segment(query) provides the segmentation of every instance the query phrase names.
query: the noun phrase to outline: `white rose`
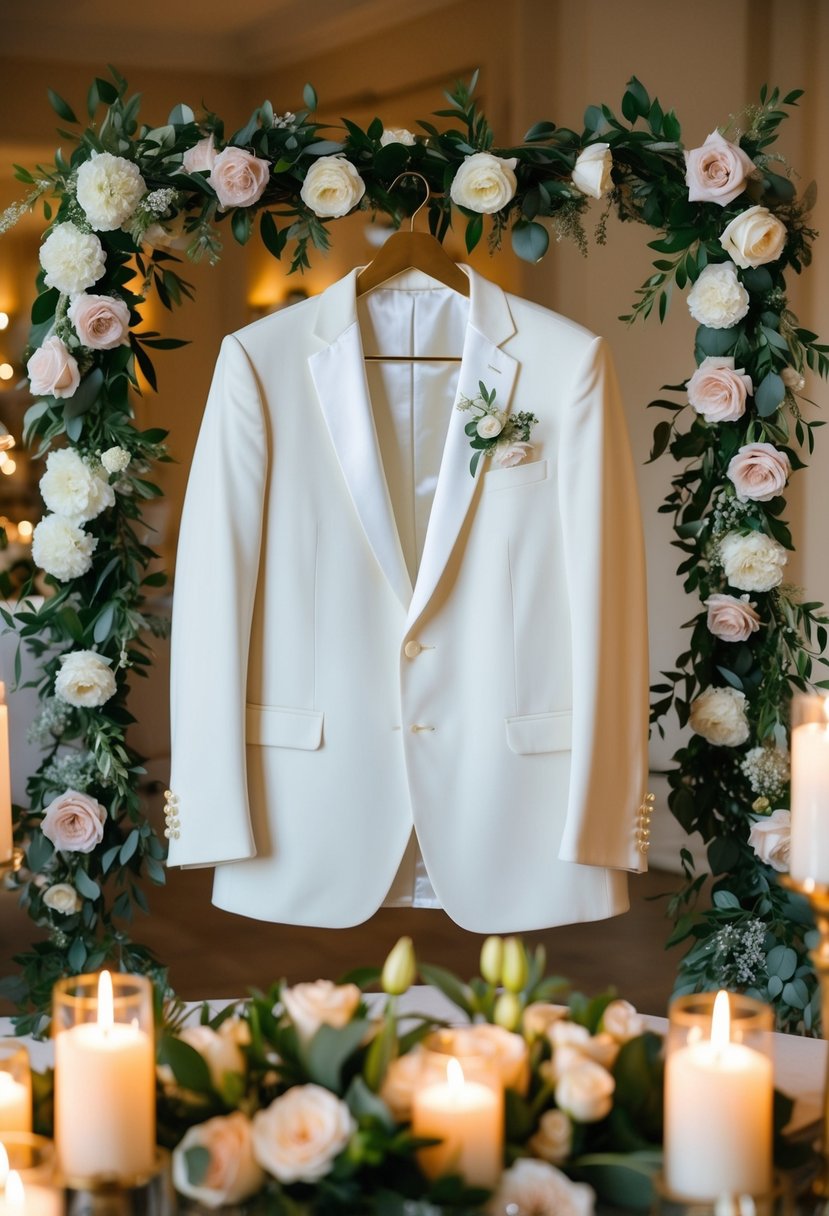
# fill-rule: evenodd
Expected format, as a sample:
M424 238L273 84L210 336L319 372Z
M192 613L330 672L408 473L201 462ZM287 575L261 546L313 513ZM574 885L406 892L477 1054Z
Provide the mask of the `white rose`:
M55 694L68 704L78 707L97 707L102 705L114 695L117 687L115 677L110 668L110 661L93 651L72 651L61 658L61 666L55 681Z
M752 380L743 369L736 369L734 357L709 356L704 359L687 383L688 399L693 408L709 422L736 421L745 413L747 395L753 392Z
M495 415L487 414L480 418L477 423L476 430L479 437L487 439L493 438L500 434L503 429L504 423L499 417Z
M316 1182L329 1172L335 1159L345 1148L357 1126L347 1106L328 1090L313 1084L294 1086L272 1102L269 1107L256 1113L253 1119L253 1150L258 1163L281 1183Z
M509 443L502 442L496 446L493 456L494 463L502 467L512 467L523 463L534 447L531 443L524 441L516 441Z
M209 1209L238 1204L255 1195L264 1185L265 1175L253 1156L251 1125L243 1113L235 1111L229 1115L212 1118L189 1129L174 1150L172 1156L172 1170L173 1184L178 1192L195 1200ZM190 1181L187 1154L191 1148L205 1148L209 1153L209 1161L203 1177L196 1183Z
M496 1070L503 1086L524 1094L529 1086L529 1058L527 1044L523 1037L500 1026L484 1023L443 1029L425 1039L425 1046L456 1057L462 1061L465 1056L483 1058Z
M748 840L758 859L779 872L786 872L789 868L789 861L791 837L791 815L789 810L775 809L772 814L753 823Z
M360 1002L362 995L361 990L354 984L338 985L328 980L319 980L282 988L281 999L300 1039L305 1042L309 1041L323 1024L338 1028L347 1024L352 1018Z
M692 316L699 324L712 328L732 328L748 313L750 300L748 292L738 278L735 266L731 262L705 266L687 297L688 308Z
M300 194L302 201L318 216L336 218L344 216L358 204L365 192L365 183L354 166L342 155L320 157L310 167L303 182Z
M130 318L129 309L123 299L102 295L82 293L73 297L67 314L83 346L97 350L110 350L129 341Z
M736 747L748 740L750 729L745 710L746 699L745 694L731 687L713 687L703 691L691 704L689 722L692 730L699 734L714 746L727 747Z
M729 533L719 543L720 558L727 580L731 586L744 591L767 591L779 585L783 578L783 568L787 562L787 553L783 546L763 533L753 531L747 534Z
M80 383L80 371L76 360L59 337L52 335L44 340L41 346L34 351L27 364L27 370L32 394L36 396L52 395L57 398L67 398L73 396Z
M92 285L103 275L105 268L105 256L102 244L96 235L84 233L72 223L56 224L40 248L39 257L41 265L45 272L46 286L55 288L63 294L73 294L81 292Z
M244 1055L232 1036L220 1034L208 1025L184 1026L177 1036L198 1052L204 1059L208 1066L212 1087L221 1093L225 1073L245 1073L246 1064Z
M570 1118L563 1110L551 1109L542 1114L537 1130L528 1142L528 1147L536 1157L556 1165L564 1163L572 1152L573 1126Z
M414 146L416 142L415 135L406 128L394 127L389 127L384 129L379 141L381 146L386 146L390 144L401 144L405 146Z
M450 197L455 204L479 213L490 214L498 211L507 205L514 196L517 188L517 181L514 171L518 158L501 158L487 152L478 152L467 156L457 171L450 187Z
M593 1216L596 1193L585 1183L575 1183L548 1162L523 1157L503 1173L496 1192L488 1204L486 1211L492 1216L503 1216L506 1212L530 1216Z
M566 1071L556 1084L555 1099L558 1107L575 1120L583 1123L596 1122L606 1117L612 1108L615 1085L614 1079L608 1070L590 1059Z
M523 1030L525 1037L529 1040L546 1036L554 1023L569 1018L569 1006L540 1002L534 1002L526 1006L523 1015Z
M780 371L780 376L786 388L794 392L800 392L805 388L806 382L804 377L795 367L787 366Z
M217 154L212 134L203 138L184 153L182 164L184 171L188 173L207 172L211 171L215 162Z
M92 227L99 231L110 231L120 228L132 215L140 200L148 191L137 165L125 158L103 152L92 154L91 158L80 165L77 172L77 199Z
M130 462L131 458L130 453L120 446L114 446L101 453L101 464L108 474L119 474L126 470Z
M612 157L609 144L600 142L589 145L579 154L571 175L573 183L580 192L594 198L599 199L612 187Z
M32 540L32 557L34 562L48 574L63 582L83 576L92 566L92 555L98 543L97 539L87 534L71 520L55 514L43 518L34 529Z
M776 260L781 256L787 239L786 226L762 205L756 205L742 212L726 226L720 238L720 243L736 265L742 268L756 267Z
M50 909L64 915L70 915L79 911L82 906L82 901L77 891L70 883L58 883L49 887L43 894L43 902Z
M601 1029L608 1033L619 1043L624 1043L644 1033L644 1020L642 1016L631 1003L625 1000L614 1000L609 1003L603 1014L601 1022Z
M754 632L759 630L761 621L754 604L749 602L747 594L739 598L725 594L713 594L704 602L708 610L706 623L709 630L713 635L726 642L743 642L748 640Z
M115 503L114 491L107 481L96 473L74 448L65 448L49 452L46 463L46 470L40 481L40 490L47 507L56 514L79 524L92 520Z

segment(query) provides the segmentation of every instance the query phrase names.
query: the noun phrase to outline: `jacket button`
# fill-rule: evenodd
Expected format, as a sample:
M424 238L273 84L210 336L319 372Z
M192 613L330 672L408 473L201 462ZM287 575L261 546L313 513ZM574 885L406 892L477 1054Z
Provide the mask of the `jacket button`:
M423 648L421 644L416 640L412 639L405 644L404 651L405 657L411 660L419 656Z

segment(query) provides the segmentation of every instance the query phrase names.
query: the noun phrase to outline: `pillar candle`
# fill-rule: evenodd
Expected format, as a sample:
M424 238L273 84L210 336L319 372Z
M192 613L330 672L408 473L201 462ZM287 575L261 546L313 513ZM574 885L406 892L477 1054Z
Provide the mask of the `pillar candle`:
M5 684L0 680L0 862L7 862L12 858L13 849L10 772L8 728L8 713L5 694Z
M80 1023L58 1033L55 1042L55 1141L60 1166L66 1177L84 1179L105 1175L127 1178L148 1173L153 1167L155 1155L155 1082L154 1047L151 1035L137 1025L114 1022L113 1014L112 981L108 972L102 972L98 992L98 1021Z
M665 1079L665 1180L671 1194L689 1200L713 1200L723 1194L768 1194L772 1185L772 1117L773 1073L771 1061L759 1051L729 1040L728 994L720 992L715 1003L710 1038L688 1043L667 1056Z
M794 728L791 735L791 834L790 869L792 877L799 882L809 879L822 884L829 884L829 722L808 721Z
M425 1174L432 1179L449 1174L460 1174L470 1186L494 1188L501 1176L503 1155L503 1096L482 1083L464 1080L460 1063L453 1058L448 1061L446 1080L428 1082L415 1092L413 1099L412 1132L414 1136L440 1139L443 1143L419 1151L418 1160Z

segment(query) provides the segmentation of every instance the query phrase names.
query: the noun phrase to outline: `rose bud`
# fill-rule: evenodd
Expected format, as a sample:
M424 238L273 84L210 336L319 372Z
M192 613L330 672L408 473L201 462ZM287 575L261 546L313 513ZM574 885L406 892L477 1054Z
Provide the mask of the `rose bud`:
M394 996L401 995L409 989L414 981L416 974L416 959L411 937L401 937L389 953L384 964L381 977L381 985L386 994Z
M496 986L500 984L503 964L503 939L498 936L490 936L484 941L480 955L480 968L481 976L491 985Z

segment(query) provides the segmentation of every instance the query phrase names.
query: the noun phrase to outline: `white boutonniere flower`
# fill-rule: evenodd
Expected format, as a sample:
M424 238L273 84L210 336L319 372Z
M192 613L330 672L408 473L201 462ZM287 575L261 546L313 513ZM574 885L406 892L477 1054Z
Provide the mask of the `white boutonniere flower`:
M524 411L511 416L495 405L496 389L488 390L483 382L479 380L479 395L472 399L462 395L456 407L460 410L472 412L473 418L464 426L474 452L470 465L470 472L473 477L482 456L491 454L495 462L505 468L523 462L532 450L533 445L529 442L531 429L539 421L534 414Z

